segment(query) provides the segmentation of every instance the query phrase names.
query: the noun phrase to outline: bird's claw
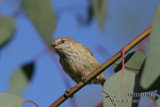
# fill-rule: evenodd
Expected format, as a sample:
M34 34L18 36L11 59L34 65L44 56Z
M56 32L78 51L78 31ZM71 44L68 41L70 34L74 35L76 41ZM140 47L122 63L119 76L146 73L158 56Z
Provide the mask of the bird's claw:
M64 96L65 97L67 98L67 94L68 95L71 88L69 88L65 91ZM73 95L69 96L72 98L73 98Z
M81 81L84 82L86 81L85 75L84 78L83 76Z
M83 76L81 81L84 83L85 83L86 79L85 75L84 78ZM89 84L93 83L91 82L87 83Z

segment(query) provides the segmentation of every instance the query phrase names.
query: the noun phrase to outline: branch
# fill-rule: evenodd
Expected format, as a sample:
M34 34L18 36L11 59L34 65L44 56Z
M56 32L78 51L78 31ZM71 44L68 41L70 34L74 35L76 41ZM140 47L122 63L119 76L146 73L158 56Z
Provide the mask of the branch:
M136 45L148 36L151 32L151 27L150 27L145 30L145 31L132 41L123 48L117 53L104 63L94 71L90 73L90 74L85 77L85 81L84 82L80 82L74 86L74 87L69 90L67 95L63 95L53 103L50 107L56 107L62 103L67 99L72 96L73 96L73 94L80 90L83 87L88 83L98 76L100 74L111 65L120 58L122 54L121 55L121 51L122 49L125 50L125 54L126 53L130 50Z

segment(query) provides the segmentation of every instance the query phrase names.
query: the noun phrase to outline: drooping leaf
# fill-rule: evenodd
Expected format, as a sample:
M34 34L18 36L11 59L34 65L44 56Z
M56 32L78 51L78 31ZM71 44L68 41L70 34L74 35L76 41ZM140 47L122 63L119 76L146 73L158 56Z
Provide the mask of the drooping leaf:
M156 99L157 107L160 107L160 99L159 97L157 101Z
M160 62L160 35L159 37L160 33L160 29L159 31L160 27L160 4L159 4L155 13L153 20L152 27L152 31L150 36L149 47L148 55L145 66L143 73L142 72L141 83L142 87L145 89L149 88L149 87L154 84L152 83L157 84L157 87L154 87L158 89L160 88L160 64L159 66Z
M6 93L0 93L0 107L22 107L22 105L25 100L25 99L22 98L18 96L12 94Z
M105 23L106 19L107 9L107 0L92 0L92 6L94 14L98 21L98 23L101 29L103 30L104 28Z
M141 88L139 84L139 78L140 80L139 71L142 69L140 69L143 64L145 59L145 55L141 52L133 52L129 54L125 57L125 66L129 67L131 68L125 68L125 70L123 78L123 83L122 100L121 97L121 86L122 72L123 72L121 68L121 59L116 62L118 64L114 65L114 70L117 72L107 79L103 87L103 100L104 104L103 106L113 107L118 106L116 107L120 106L120 102L122 101L122 107L128 107L137 106L137 103L132 105L131 100L137 101L135 100L139 100L139 97L133 97L128 94L131 93L139 93L140 95L141 89ZM135 70L131 69L132 67L137 69L136 73ZM124 102L126 103L123 103Z
M15 28L14 27L14 19L12 18L4 18L0 17L0 48L8 42L13 36Z
M51 0L23 0L23 5L25 10L37 30L43 39L49 47L50 47L50 46L52 42L52 37L54 30L56 26L55 18L52 5Z
M24 66L17 69L13 74L10 81L10 86L9 93L17 94L17 95L21 93L28 85L32 77L34 70L34 63L32 63L34 62L30 63Z

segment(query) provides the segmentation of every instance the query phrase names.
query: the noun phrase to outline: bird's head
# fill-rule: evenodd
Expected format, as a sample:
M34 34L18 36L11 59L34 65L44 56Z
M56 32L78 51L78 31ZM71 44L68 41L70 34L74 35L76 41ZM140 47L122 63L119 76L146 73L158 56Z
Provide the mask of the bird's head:
M55 51L59 54L65 53L63 52L66 51L70 49L72 47L73 43L77 43L76 42L74 39L66 37L62 37L55 39L51 45L51 47L53 47Z

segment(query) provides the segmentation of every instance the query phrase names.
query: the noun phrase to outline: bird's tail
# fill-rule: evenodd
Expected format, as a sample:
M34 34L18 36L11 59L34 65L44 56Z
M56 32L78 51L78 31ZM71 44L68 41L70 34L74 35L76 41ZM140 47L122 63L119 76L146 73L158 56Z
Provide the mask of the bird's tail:
M96 84L101 84L102 86L102 88L104 84L106 80L106 79L103 74L101 74L95 78L91 83Z
M104 78L100 81L102 82L100 83L102 86L102 88L106 80L106 78Z

